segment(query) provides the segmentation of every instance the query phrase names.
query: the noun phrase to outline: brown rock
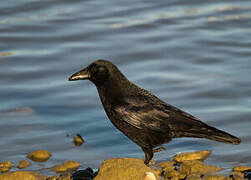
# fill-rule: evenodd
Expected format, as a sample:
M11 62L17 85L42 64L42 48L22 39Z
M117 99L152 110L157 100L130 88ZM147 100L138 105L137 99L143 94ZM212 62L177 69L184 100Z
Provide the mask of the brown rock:
M244 174L239 171L232 171L229 177L230 178L233 180L244 180Z
M4 173L9 171L12 167L12 163L9 161L4 161L0 162L0 172Z
M232 171L230 175L230 176L233 175L237 175L244 178L244 174L239 171Z
M17 167L20 169L26 168L27 167L31 165L31 163L29 161L25 160L21 160L18 165Z
M74 144L77 146L79 146L83 144L84 143L84 139L82 138L80 134L76 134L78 135L74 136Z
M174 166L175 162L173 161L164 161L166 162L162 162L156 165L161 168L165 171L175 170L174 169L175 167Z
M192 175L188 175L186 178L186 180L202 180L201 175L199 174L190 174Z
M56 172L65 172L69 170L77 170L79 167L80 166L78 162L69 160L70 161L66 161L60 165L53 166L51 169Z
M196 173L197 174L205 174L212 173L222 170L222 168L210 165L207 165L203 163L204 162L197 160L193 160L195 161L184 161L184 162L180 164L179 171L181 173L188 175Z
M11 172L5 173L0 175L0 180L43 180L47 179L36 172L26 171L13 171L15 172Z
M28 154L27 157L28 158L34 161L40 162L44 162L48 160L51 156L51 153L45 150L38 150L34 151Z
M211 153L211 151L205 150L204 151L188 152L178 154L174 156L173 160L178 163L185 162L183 161L196 160L202 160L202 161L206 159Z
M93 179L96 180L141 180L147 178L151 178L148 176L151 176L152 180L159 180L160 178L155 170L145 165L142 160L133 158L116 158L112 159L104 160L99 170L99 171L98 175Z
M175 170L168 170L170 171L165 171L164 174L165 179L169 179L174 180L184 179L186 175Z
M227 180L225 175L221 174L216 174L218 175L207 175L203 176L202 180Z
M68 170L67 168L61 165L56 165L52 167L51 166L51 170L52 170L58 173L65 172Z
M251 170L251 167L247 166L235 166L233 169L233 171L240 171L241 172L247 170Z

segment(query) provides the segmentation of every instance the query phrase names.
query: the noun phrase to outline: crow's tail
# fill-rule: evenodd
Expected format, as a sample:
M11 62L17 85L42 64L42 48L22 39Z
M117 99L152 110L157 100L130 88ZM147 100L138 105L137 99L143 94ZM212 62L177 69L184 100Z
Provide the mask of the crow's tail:
M233 144L236 145L240 144L241 140L241 139L221 130L218 129L210 126L202 122L198 123L197 122L197 126L193 126L189 128L183 129L181 131L181 129L177 132L175 132L175 137L190 137L205 138L216 141Z

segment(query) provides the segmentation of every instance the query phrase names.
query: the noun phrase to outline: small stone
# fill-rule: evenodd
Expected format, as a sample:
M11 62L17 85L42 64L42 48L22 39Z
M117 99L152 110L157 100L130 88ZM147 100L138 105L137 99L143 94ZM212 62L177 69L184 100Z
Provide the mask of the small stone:
M239 171L232 171L230 175L231 176L236 176L234 175L239 176L243 178L244 178L244 174Z
M80 134L76 134L78 135L74 136L74 144L77 146L79 146L83 144L84 143L84 139L82 138Z
M4 161L0 162L0 172L4 173L9 171L12 167L12 163L9 161Z
M232 180L247 180L245 178L240 176L236 174L232 175L231 174L229 178Z
M201 175L199 174L190 174L192 175L188 175L186 178L186 180L202 180Z
M25 160L21 160L18 165L17 167L20 169L26 168L27 167L31 165L31 163L29 161Z
M164 172L164 177L167 179L177 176L179 176L180 173L178 171L174 170L169 170Z
M175 166L174 167L175 162L173 161L164 161L166 162L162 162L156 165L161 168L165 171L172 170L174 170Z
M144 180L156 180L156 179L155 175L151 172L146 172L145 175Z
M8 172L0 175L0 180L44 180L45 178L38 173L37 172L25 171L15 171L13 172Z
M193 160L195 161L185 161L182 163L181 163L178 171L181 173L188 175L196 173L199 174L203 174L214 173L218 171L222 170L222 168L211 165L207 165L203 163L204 162L197 160Z
M67 161L59 165L54 165L56 166L51 167L52 170L59 173L60 172L65 172L69 170L74 170L74 171L78 169L79 167L80 166L78 162L74 161Z
M34 151L28 154L27 157L28 158L34 161L39 162L44 162L48 160L51 156L51 153L45 150L38 150Z
M82 180L80 179L91 180L96 176L96 173L93 172L93 169L89 168L87 168L83 170L79 170L73 173L71 177L72 177L73 180L77 179Z
M222 174L218 174L216 175L207 175L203 176L202 180L226 180L226 176Z
M65 172L68 170L65 166L60 165L56 165L52 167L51 166L51 170L52 170L58 173Z
M240 171L243 172L241 171L251 170L251 167L247 166L235 166L233 169L233 171Z
M211 153L211 151L205 150L204 151L188 152L182 153L175 155L173 159L175 162L179 163L190 160L200 160L202 161L206 159Z
M80 165L78 162L71 160L67 161L64 161L66 162L62 163L63 166L70 170L74 170L74 171L78 169Z

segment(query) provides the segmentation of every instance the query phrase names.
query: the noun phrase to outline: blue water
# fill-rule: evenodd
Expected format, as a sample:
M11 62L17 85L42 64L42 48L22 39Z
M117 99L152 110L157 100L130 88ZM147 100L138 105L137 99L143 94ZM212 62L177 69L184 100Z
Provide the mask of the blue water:
M30 169L37 169L41 167L48 167L70 159L78 161L83 168L87 167L98 168L103 159L115 157L128 157L143 158L143 154L140 148L133 143L112 126L105 114L94 85L87 81L68 82L68 77L97 59L108 59L118 66L123 73L132 81L138 85L150 91L165 101L190 113L207 123L237 136L244 141L237 146L205 140L189 138L175 139L164 146L167 150L154 155L157 161L170 160L174 154L186 151L192 151L210 149L212 153L207 162L215 165L219 165L229 170L236 165L251 165L251 136L250 132L251 122L251 19L251 1L242 0L238 1L200 1L196 0L184 1L175 0L167 1L127 0L128 1L108 0L99 1L93 0L76 0L72 1L62 0L3 0L0 7L0 138L0 160L11 160L15 165L26 156L28 152L39 149L46 149L54 155L47 163L34 163ZM73 136L79 133L86 141L83 146L77 147L72 143ZM70 137L65 136L70 133Z

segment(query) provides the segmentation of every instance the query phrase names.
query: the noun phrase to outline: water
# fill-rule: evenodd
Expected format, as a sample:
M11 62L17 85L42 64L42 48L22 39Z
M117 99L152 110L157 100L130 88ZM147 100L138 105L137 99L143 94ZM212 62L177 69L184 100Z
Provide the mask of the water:
M92 0L76 0L72 1L62 0L6 0L1 2L0 11L0 127L0 160L11 160L16 166L18 161L24 159L28 152L39 149L46 149L54 155L46 164L40 163L33 163L32 169L54 165L70 159L78 161L83 168L87 167L98 168L103 159L115 157L128 157L143 158L143 154L140 148L134 144L121 133L112 126L104 112L94 85L87 81L70 82L67 80L70 75L86 66L93 61L100 58L108 59L118 66L129 79L138 85L152 92L165 101L182 109L201 119L205 122L242 138L243 142L239 146L235 146L211 141L191 138L176 139L164 146L167 150L154 155L157 161L169 160L175 154L179 152L210 149L213 153L209 158L208 163L219 165L229 170L235 165L251 165L251 137L250 133L251 121L251 85L250 81L251 67L251 1L242 0L238 1L200 1L196 0L186 1L180 1L176 0L166 1L129 0L125 1L109 0L98 1ZM87 142L81 147L75 147L71 137L78 133L82 135ZM65 136L69 133L70 137Z

